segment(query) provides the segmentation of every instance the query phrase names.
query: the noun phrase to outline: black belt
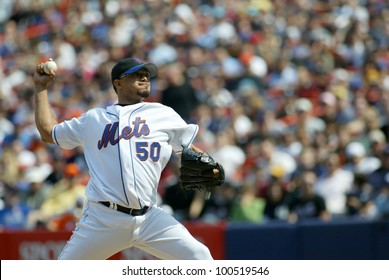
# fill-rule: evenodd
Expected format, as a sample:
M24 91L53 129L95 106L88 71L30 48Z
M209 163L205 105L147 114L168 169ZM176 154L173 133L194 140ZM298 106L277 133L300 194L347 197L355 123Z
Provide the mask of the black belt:
M109 208L111 208L120 212L134 216L138 216L143 215L149 210L149 207L146 206L141 209L137 209L129 208L119 205L115 203L112 203L108 201L99 201L101 204Z

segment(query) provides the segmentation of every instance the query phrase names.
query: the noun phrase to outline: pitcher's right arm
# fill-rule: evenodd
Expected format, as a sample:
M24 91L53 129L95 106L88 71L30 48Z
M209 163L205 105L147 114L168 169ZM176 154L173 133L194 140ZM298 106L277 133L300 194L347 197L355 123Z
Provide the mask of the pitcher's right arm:
M49 83L53 81L55 74L52 70L50 75L46 74L43 69L43 63L42 63L38 65L37 64L34 75L35 97L35 122L38 130L40 134L42 140L47 143L54 143L52 136L52 132L53 128L57 123L57 121L52 108L49 102L48 95L48 88Z

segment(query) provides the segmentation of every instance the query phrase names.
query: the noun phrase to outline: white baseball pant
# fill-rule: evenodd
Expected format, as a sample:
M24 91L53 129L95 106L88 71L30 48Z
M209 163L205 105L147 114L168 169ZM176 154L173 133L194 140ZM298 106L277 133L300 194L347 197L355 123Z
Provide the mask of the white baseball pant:
M208 248L192 236L186 228L173 217L158 207L152 207L146 214L139 216L132 216L107 207L97 202L87 200L84 205L83 214L74 231L59 257L59 259L85 260L96 260L107 259L116 253L130 247L136 247L160 259L171 260L208 260L213 259Z

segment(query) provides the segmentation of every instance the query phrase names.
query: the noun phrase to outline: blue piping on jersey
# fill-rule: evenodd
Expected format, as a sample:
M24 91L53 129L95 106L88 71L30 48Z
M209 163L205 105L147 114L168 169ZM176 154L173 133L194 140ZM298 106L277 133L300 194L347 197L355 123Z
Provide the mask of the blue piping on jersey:
M141 203L140 198L137 192L137 188L135 172L133 156L132 148L131 144L131 140L130 138L129 143L131 157L131 161L133 176L135 193L137 194L138 201L140 208L142 208L142 204ZM129 120L130 120L133 113L141 108L147 104L143 104L143 105L137 108L130 113Z
M188 146L190 146L190 145L194 140L195 136L196 136L199 129L198 125L197 127L196 125L196 129L190 141Z
M57 125L55 125L53 129L54 139L54 140L58 146L59 146L59 145L56 134L56 129Z
M126 191L124 180L123 174L123 170L121 158L120 147L118 143L117 147L118 153L118 158L119 162L120 170L121 177L122 187L127 204L129 205L129 200ZM107 113L107 114L115 116L119 121L120 123L120 120L118 116L112 113L108 112ZM116 132L119 133L119 132L120 131Z

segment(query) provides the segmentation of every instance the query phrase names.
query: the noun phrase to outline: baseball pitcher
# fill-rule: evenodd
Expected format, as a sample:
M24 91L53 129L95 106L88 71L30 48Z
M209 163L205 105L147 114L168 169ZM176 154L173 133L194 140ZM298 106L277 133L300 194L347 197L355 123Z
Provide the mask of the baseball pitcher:
M156 205L158 183L162 172L170 158L172 151L178 154L183 154L183 163L181 181L183 186L211 191L213 187L223 184L224 172L222 166L214 161L211 157L192 145L198 130L198 125L188 124L171 108L158 103L144 102L150 93L150 79L158 74L156 64L142 61L136 58L124 58L116 63L111 72L112 85L118 97L118 103L107 107L90 109L79 117L58 123L49 103L48 94L48 84L53 81L56 74L54 70L43 63L37 65L34 75L35 91L35 122L43 141L57 145L64 149L71 149L82 145L90 174L90 179L86 188L87 200L84 205L83 214L76 226L70 239L58 259L86 259L91 260L106 259L122 250L133 246L145 251L161 259L212 259L209 249L193 237L183 225Z

